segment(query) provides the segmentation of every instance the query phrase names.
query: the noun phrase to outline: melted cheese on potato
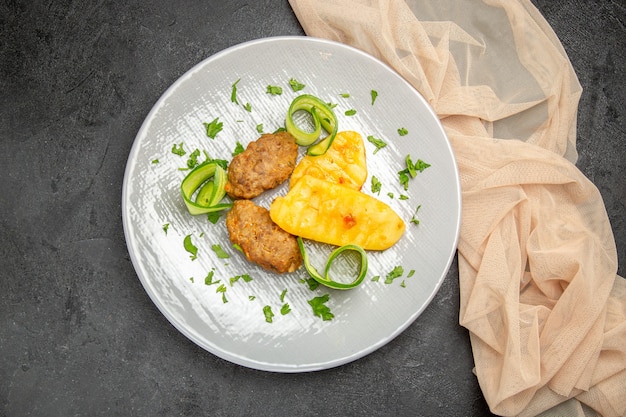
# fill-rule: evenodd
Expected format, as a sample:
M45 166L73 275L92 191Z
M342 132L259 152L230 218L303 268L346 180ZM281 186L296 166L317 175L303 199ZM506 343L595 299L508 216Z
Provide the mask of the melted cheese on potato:
M353 131L338 132L330 147L325 154L318 156L313 156L307 155L298 163L291 176L290 183L291 188L303 175L308 175L331 182L343 185L359 190L365 182L367 177L366 155L365 148L362 136L358 133Z
M276 198L270 206L270 215L273 221L284 230L294 235L320 242L341 246L349 244L355 244L370 250L384 250L396 243L405 231L405 223L389 206L373 197L356 190L331 182L319 179L313 176L306 175L299 179L285 196Z

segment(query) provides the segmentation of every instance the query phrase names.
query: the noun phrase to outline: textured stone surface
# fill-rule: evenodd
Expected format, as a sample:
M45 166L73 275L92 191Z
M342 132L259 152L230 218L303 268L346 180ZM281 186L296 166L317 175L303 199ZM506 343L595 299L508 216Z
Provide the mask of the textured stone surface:
M127 254L121 221L121 188L127 156L137 131L153 104L171 83L197 62L234 44L261 37L304 34L286 0L158 2L146 2L36 2L7 1L0 4L0 195L0 416L105 416L366 415L456 415L473 416L490 415L474 376L468 333L458 325L458 273L455 263L434 300L419 319L391 343L359 361L328 371L297 375L259 372L228 363L200 349L172 327L153 305L138 280ZM598 187L604 198L618 247L621 275L626 274L625 173L626 141L626 11L623 1L534 0L562 41L583 86L578 125L579 167Z

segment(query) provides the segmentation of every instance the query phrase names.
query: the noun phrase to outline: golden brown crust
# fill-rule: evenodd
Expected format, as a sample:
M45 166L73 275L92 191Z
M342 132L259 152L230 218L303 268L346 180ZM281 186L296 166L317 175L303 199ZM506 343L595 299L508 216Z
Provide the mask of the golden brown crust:
M287 132L279 132L274 134L264 134L258 139L250 143L245 151L235 156L230 163L228 170L228 181L224 189L232 199L251 199L265 191L276 187L288 179L294 169L298 154L298 147L293 136Z
M232 208L226 216L226 224L231 242L240 246L248 260L255 263L268 270L279 273L292 272L299 268L302 262L301 256L295 236L284 231L271 220L268 210L255 204L249 200L236 200Z

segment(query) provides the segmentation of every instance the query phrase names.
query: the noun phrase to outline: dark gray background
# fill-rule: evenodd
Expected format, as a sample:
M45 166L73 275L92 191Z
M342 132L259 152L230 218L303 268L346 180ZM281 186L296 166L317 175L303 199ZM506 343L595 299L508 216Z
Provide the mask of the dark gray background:
M5 0L0 3L0 321L0 416L174 416L303 415L475 416L490 415L474 375L468 332L458 325L459 294L456 261L432 304L416 322L392 342L367 357L335 369L309 374L277 374L250 370L224 361L194 345L168 323L145 294L127 254L121 220L121 188L126 160L136 134L147 113L166 88L195 63L229 46L260 37L304 34L287 1L127 1L123 2L17 1ZM624 1L533 0L563 42L584 89L578 116L579 167L601 190L615 235L622 276L626 273L625 179L626 141L626 5Z

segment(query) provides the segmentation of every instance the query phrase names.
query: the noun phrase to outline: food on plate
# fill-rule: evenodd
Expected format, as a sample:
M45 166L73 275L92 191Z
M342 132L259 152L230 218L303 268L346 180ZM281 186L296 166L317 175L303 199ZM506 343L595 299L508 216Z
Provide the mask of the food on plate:
M333 142L326 152L322 155L316 156L306 155L302 159L296 166L290 178L290 188L304 175L310 175L317 178L347 186L356 190L360 190L367 178L366 154L364 142L362 137L359 133L352 131L342 131L337 133Z
M265 269L278 273L293 272L301 266L302 260L296 237L283 230L272 221L268 210L249 200L235 200L232 209L226 214L226 226L232 243L238 245L248 260L259 265Z
M225 187L227 194L234 199L251 199L265 191L276 187L288 179L295 166L298 154L298 146L290 133L282 131L274 134L264 134L259 138L248 145L245 151L235 156L228 167L228 180Z
M181 184L181 195L190 214L195 215L219 212L228 208L232 205L221 202L225 194L226 172L218 162L214 161L207 161L197 166L186 175Z
M304 94L295 98L290 105L286 116L285 125L286 130L294 136L298 145L308 147L307 154L315 156L322 155L326 152L332 143L338 131L338 123L336 115L330 106L317 97L308 94ZM313 130L305 130L301 129L296 120L296 114L303 111L309 113L312 119L314 126ZM322 132L322 127L328 134L326 137L316 143Z
M277 197L270 206L270 216L275 223L290 234L325 243L341 246L352 244L371 250L383 250L389 248L399 240L405 229L405 223L391 207L373 197L359 191L337 184L319 179L306 174L297 182L284 197Z
M366 251L360 246L351 244L339 247L332 251L326 263L323 274L315 267L311 264L303 241L301 237L297 237L297 241L302 255L304 267L310 276L317 282L330 288L344 290L355 288L362 283L367 273L368 267L368 259ZM360 259L358 272L355 279L350 282L346 282L342 280L337 281L329 274L334 261L341 255L348 251L356 253Z

